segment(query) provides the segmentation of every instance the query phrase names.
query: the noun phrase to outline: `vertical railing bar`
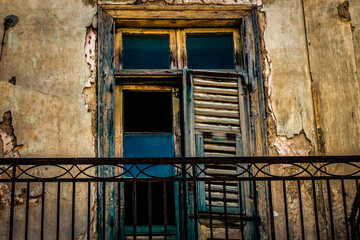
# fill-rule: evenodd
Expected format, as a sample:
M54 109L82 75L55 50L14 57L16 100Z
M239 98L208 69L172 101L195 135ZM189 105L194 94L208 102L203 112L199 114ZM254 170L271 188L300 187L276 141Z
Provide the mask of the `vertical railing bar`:
M227 207L226 190L226 182L224 179L223 184L223 192L224 208L224 216L225 238L227 240L229 239L228 227L227 218L228 218L227 213Z
M91 182L88 182L88 201L87 222L87 240L90 240L90 231L91 233L90 224L90 220L91 214L90 216L91 202Z
M301 227L302 239L305 240L305 231L304 226L303 209L302 202L301 189L301 185L300 180L297 180L298 189L299 195L299 201L300 215Z
M137 231L137 190L136 181L134 181L133 184L133 239L135 240L137 236L136 229Z
M102 232L103 234L102 239L105 240L106 238L106 183L105 181L101 184L103 184L103 188L102 205L103 205L102 208Z
M212 192L211 189L211 181L208 182L208 186L209 196L208 195L209 203L209 213L210 229L210 238L213 239L213 222L212 205L212 201L211 197L212 199L211 192Z
M118 185L118 200L117 198L118 202L118 239L120 239L122 234L122 228L121 230L122 225L121 220L121 196L122 198L121 193L121 183L119 180Z
M332 202L331 193L330 182L328 178L326 181L327 186L328 198L329 209L330 217L330 226L332 237L330 238L335 239L334 225L333 220L333 215Z
M183 199L183 205L184 209L183 211L184 229L184 239L187 240L188 238L188 216L187 199L187 188L186 173L187 173L186 169L186 165L184 164L182 164L182 170L183 168L182 175L182 179L183 195L182 193Z
M350 239L349 230L348 220L347 213L346 195L346 194L344 182L344 179L341 179L342 196L343 200L344 210L344 216L346 232L346 237L348 240Z
M238 183L239 189L239 199L240 215L240 227L241 235L241 239L245 239L244 236L244 231L243 214L243 198L244 196L242 194L242 183L240 179Z
M352 231L351 229L352 234L351 234L353 239L356 238L359 233L359 228L360 226L356 225L358 224L354 222L353 224L356 224L353 226L352 224ZM356 183L356 187L358 193L359 191L359 182L357 178L355 181ZM352 220L356 221L356 216L358 211L359 211L358 207L357 206L356 211L354 217L354 219ZM357 193L355 198L356 200L353 202L357 202L359 201L355 201L359 199L357 199L358 194ZM352 210L353 212L354 208L354 206Z
M271 237L272 239L276 239L275 233L274 216L273 204L272 199L272 195L271 180L268 180L268 194L269 202L270 210L269 208L270 213L270 217L271 231Z
M40 239L43 240L44 238L44 215L45 199L45 182L42 182L42 195L41 199L42 203L41 204L41 232Z
M315 221L316 231L317 239L319 240L320 238L320 234L319 223L318 216L317 201L316 190L315 181L313 178L312 183L313 196L314 202L314 209Z
M76 239L75 238L75 203L76 187L76 183L77 182L73 181L73 185L72 198L72 232L71 230L72 234L72 240Z
M61 182L58 182L57 191L57 212L56 233L56 240L59 240L59 236L60 224L60 186Z
M25 219L25 235L24 239L27 240L28 238L28 224L29 208L29 200L30 194L29 196L30 188L30 182L27 182L27 186L26 201Z
M11 191L11 201L10 212L9 235L9 239L12 240L13 238L13 229L14 213L14 209L15 191L15 186L16 170L16 166L14 163L12 166L13 171L12 173L12 177L11 182L12 180Z
M179 220L178 218L179 230L179 239L183 239L183 231L182 233L183 225L182 227L183 221L182 203L183 205L182 201L181 190L181 181L179 181L177 185L178 187L178 197L179 207L178 214Z
M259 222L260 218L259 220L258 210L257 199L257 195L256 182L257 181L253 180L253 188L254 200L255 216L255 220L256 218L255 222L256 226L255 233L255 238L258 239L259 237L258 238L259 228Z
M167 240L168 236L166 235L168 235L167 230L168 219L167 218L167 188L166 190L167 185L165 179L163 182L163 192L164 208L164 236L165 240Z
M286 184L285 180L282 181L283 185L283 190L284 206L285 215L286 227L286 232L287 240L291 239L290 238L289 233L289 225L288 212L287 201Z
M148 214L149 230L149 240L153 239L152 238L152 185L150 181L148 183Z
M193 200L194 210L194 231L195 239L199 238L198 237L198 227L197 223L198 219L198 213L197 192L197 185L196 178L197 174L196 167L198 165L192 164L193 170L193 194L194 202Z

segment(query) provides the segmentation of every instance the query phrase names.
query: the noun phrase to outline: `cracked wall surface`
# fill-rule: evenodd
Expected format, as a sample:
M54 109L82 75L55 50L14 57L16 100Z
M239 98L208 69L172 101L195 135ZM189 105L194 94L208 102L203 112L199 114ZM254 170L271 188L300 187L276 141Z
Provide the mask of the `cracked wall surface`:
M19 145L18 146L17 141L12 124L12 119L11 112L9 111L4 113L3 118L1 123L0 121L0 157L9 158L17 158L21 157L19 151L19 149L23 147L23 145Z
M267 98L268 116L274 127L269 127L270 131L273 128L274 133L269 142L271 147L275 147L276 152L269 151L271 154L288 155L290 150L294 155L300 154L298 150L291 151L287 146L291 145L291 139L298 135L302 132L308 138L311 145L315 148L316 144L316 134L314 126L314 113L312 101L311 84L306 49L305 33L301 5L301 0L287 1L278 0L276 1L267 1L261 11L266 13L264 38L266 55L264 72L266 77L265 83ZM299 151L308 153L309 146L305 146ZM279 14L280 10L287 14Z
M13 13L20 18L18 24L7 31L0 68L0 157L96 157L95 147L96 117L96 97L94 88L96 67L95 63L96 7L93 1L77 0L50 1L44 0L18 0L14 1L0 0L0 20ZM45 201L44 216L44 238L48 239L56 233L57 183L46 183L45 193L43 196L41 183L31 183L29 190L29 230L28 234L30 239L40 239L40 220L42 202ZM75 221L78 223L75 229L75 239L86 239L87 204L88 184L76 183ZM62 183L60 194L60 239L71 239L71 203L73 187L71 183ZM15 191L14 239L24 239L25 204L27 191L26 183L17 183ZM1 239L8 238L8 231L11 184L0 184L0 235ZM91 232L95 231L95 185L91 186ZM37 176L42 177L58 173L60 169L41 168L31 173ZM1 37L4 29L0 27Z
M292 1L280 0L266 0L259 16L261 24L260 29L264 35L262 44L265 96L267 103L267 118L269 149L270 155L291 156L360 154L359 137L359 79L355 70L360 68L357 62L359 58L359 43L357 31L359 1L325 1L296 0ZM342 223L342 208L341 187L339 183L334 183L330 192L322 182L316 184L316 191L320 232L321 238L330 238L329 207L326 203L328 194L332 196L334 223ZM299 211L299 191L296 182L286 182L287 194L289 232L291 240L301 238ZM313 192L310 182L303 181L301 185L301 197L304 205L302 211L305 220L304 229L306 238L312 239L316 238L316 230L314 226L314 210L312 198ZM278 196L283 196L283 186L279 183L273 183L273 193L275 230L277 238L286 238L283 226L284 220L284 199ZM289 165L271 167L271 172L275 174L295 174L293 167ZM349 183L345 183L347 202L350 207L354 198L355 188ZM335 224L334 229L336 238L342 239L346 237L343 224ZM348 168L333 168L329 167L328 171L340 174L349 172Z
M21 21L7 32L3 56L0 67L0 157L96 157L97 124L96 87L96 1L100 4L123 4L168 5L174 4L195 5L253 4L259 7L259 23L267 118L266 117L269 155L290 156L294 155L301 156L322 154L331 155L360 154L360 112L359 103L360 55L360 0L290 0L97 0L19 0L13 1L1 0L0 19L4 19L7 15L16 14ZM289 209L294 213L290 221L294 226L298 225L297 198L296 187L289 184ZM8 208L9 185L0 185L0 217L5 217L8 213L1 210ZM32 189L33 222L40 210L39 186L34 185ZM65 185L62 194L63 208L69 208L68 198L71 194L71 186ZM18 186L16 198L20 210L24 195L23 186ZM302 189L304 200L310 200L311 191L309 186L303 184ZM79 199L85 201L84 195L86 186L78 185ZM275 211L281 214L281 201L275 201ZM274 193L281 195L281 187L273 185ZM50 199L55 195L51 186L46 196ZM312 237L315 230L308 226L305 231ZM304 208L305 216L312 217L310 208ZM84 229L79 229L77 233L80 239L84 237ZM292 172L290 168L279 168L271 170ZM281 232L283 224L276 224L276 232ZM299 233L298 229L291 229L294 239ZM38 234L38 226L34 225L32 234ZM51 204L45 212L51 216ZM78 205L79 215L84 209L82 205ZM0 228L0 234L6 235L6 230ZM339 195L338 190L333 189L334 196ZM337 205L340 200L335 197L333 202ZM69 221L69 215L64 214L64 220ZM326 237L326 230L322 229L322 236ZM39 174L49 174L44 169ZM276 223L284 222L278 217ZM324 207L322 214L327 213ZM0 28L0 36L4 30ZM328 194L320 189L320 193ZM342 229L336 229L340 234ZM63 234L69 234L68 229Z
M6 35L3 56L0 66L0 116L10 110L12 114L13 124L18 142L25 144L25 148L20 151L21 157L95 157L92 140L91 113L87 112L82 96L82 92L90 75L90 71L84 58L84 44L87 31L86 27L91 25L96 9L93 5L86 5L80 0L53 1L37 0L20 0L14 1L0 0L1 7L0 14L0 19L4 19L8 15L13 14L19 16L19 23L13 28L9 29ZM12 77L16 77L16 85L8 82ZM0 28L0 35L3 35L3 28Z

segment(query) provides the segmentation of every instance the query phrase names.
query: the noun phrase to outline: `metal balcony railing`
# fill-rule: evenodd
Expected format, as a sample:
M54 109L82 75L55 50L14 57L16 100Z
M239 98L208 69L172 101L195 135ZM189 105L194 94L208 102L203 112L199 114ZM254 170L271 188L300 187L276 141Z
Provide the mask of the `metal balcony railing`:
M0 239L277 239L359 239L360 212L360 156L338 156L336 157L247 157L225 158L176 158L122 159L116 158L72 159L0 159Z

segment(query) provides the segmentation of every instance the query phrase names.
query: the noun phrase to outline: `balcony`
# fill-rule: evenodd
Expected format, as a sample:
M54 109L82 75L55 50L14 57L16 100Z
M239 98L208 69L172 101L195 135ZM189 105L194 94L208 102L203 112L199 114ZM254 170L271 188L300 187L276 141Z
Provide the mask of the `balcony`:
M0 159L0 239L301 239L355 239L359 238L360 176L360 156L339 156L337 157L260 157L210 158L105 159ZM167 169L166 174L158 170Z

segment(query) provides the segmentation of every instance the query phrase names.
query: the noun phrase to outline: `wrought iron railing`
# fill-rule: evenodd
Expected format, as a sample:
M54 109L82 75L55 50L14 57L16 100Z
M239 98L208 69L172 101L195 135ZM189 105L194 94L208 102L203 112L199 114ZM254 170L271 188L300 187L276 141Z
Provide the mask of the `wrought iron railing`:
M354 239L358 238L360 220L359 216L360 196L358 182L360 178L360 156L355 156L337 157L263 157L213 158L101 159L0 159L0 239L144 239L276 239ZM167 166L166 174L162 173L158 166Z

